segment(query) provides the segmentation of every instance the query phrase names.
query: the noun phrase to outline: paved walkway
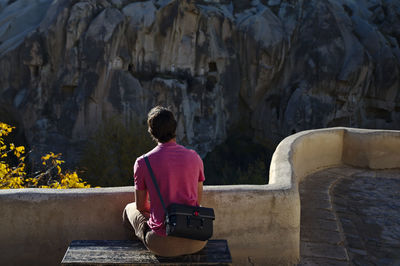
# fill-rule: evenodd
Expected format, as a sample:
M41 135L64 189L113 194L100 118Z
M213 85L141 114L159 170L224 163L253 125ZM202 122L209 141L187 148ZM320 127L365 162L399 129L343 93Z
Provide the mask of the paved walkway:
M338 167L324 170L313 174L307 177L300 184L299 188L301 200L301 260L300 265L400 265L400 169L394 170L382 170L374 171L365 169L346 167Z

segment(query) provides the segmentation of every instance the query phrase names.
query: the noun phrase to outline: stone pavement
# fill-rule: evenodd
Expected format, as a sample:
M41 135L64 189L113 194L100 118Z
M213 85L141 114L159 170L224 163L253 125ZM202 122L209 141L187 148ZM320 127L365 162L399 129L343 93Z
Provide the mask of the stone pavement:
M400 265L400 169L390 170L373 170L343 166L320 171L307 177L300 183L299 187L301 202L301 260L299 265Z

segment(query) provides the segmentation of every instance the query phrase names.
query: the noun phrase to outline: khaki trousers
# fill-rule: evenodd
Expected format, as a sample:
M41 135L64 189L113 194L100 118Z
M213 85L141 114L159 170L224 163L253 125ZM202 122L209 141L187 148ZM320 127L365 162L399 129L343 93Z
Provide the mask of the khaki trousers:
M149 250L157 255L167 257L171 257L195 253L203 249L207 242L208 241L202 241L176 237L168 236L162 236L158 235L148 227L146 217L139 212L136 207L136 203L129 203L125 208L123 214L123 219L124 223L133 230L135 234L145 245Z

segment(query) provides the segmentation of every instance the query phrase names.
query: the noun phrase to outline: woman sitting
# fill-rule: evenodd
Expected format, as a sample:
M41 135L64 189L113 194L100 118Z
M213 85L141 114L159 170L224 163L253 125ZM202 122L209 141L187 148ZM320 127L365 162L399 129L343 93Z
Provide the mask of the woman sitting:
M176 143L176 129L177 123L172 112L168 109L163 107L157 106L152 109L148 114L148 130L152 138L159 144L152 150L144 155L148 157L162 196L166 206L175 203L196 206L200 205L202 196L204 176L203 162L197 153L193 150L188 149ZM130 226L134 231L135 235L142 241L149 250L158 255L168 257L194 253L200 251L205 245L207 241L202 241L176 237L166 235L165 220L165 214L158 195L143 157L143 155L136 160L134 167L135 202L128 204L125 208L123 216L124 222Z

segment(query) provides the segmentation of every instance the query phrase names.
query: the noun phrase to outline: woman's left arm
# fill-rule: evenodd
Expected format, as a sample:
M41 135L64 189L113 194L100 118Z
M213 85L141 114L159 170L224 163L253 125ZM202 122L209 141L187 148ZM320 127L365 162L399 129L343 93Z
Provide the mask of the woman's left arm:
M198 182L198 187L197 200L199 207L201 204L202 199L203 187L203 182L201 181L202 182Z
M148 200L148 194L147 190L136 190L135 193L135 199L137 210L141 212L146 218L149 218L150 216L150 204Z

